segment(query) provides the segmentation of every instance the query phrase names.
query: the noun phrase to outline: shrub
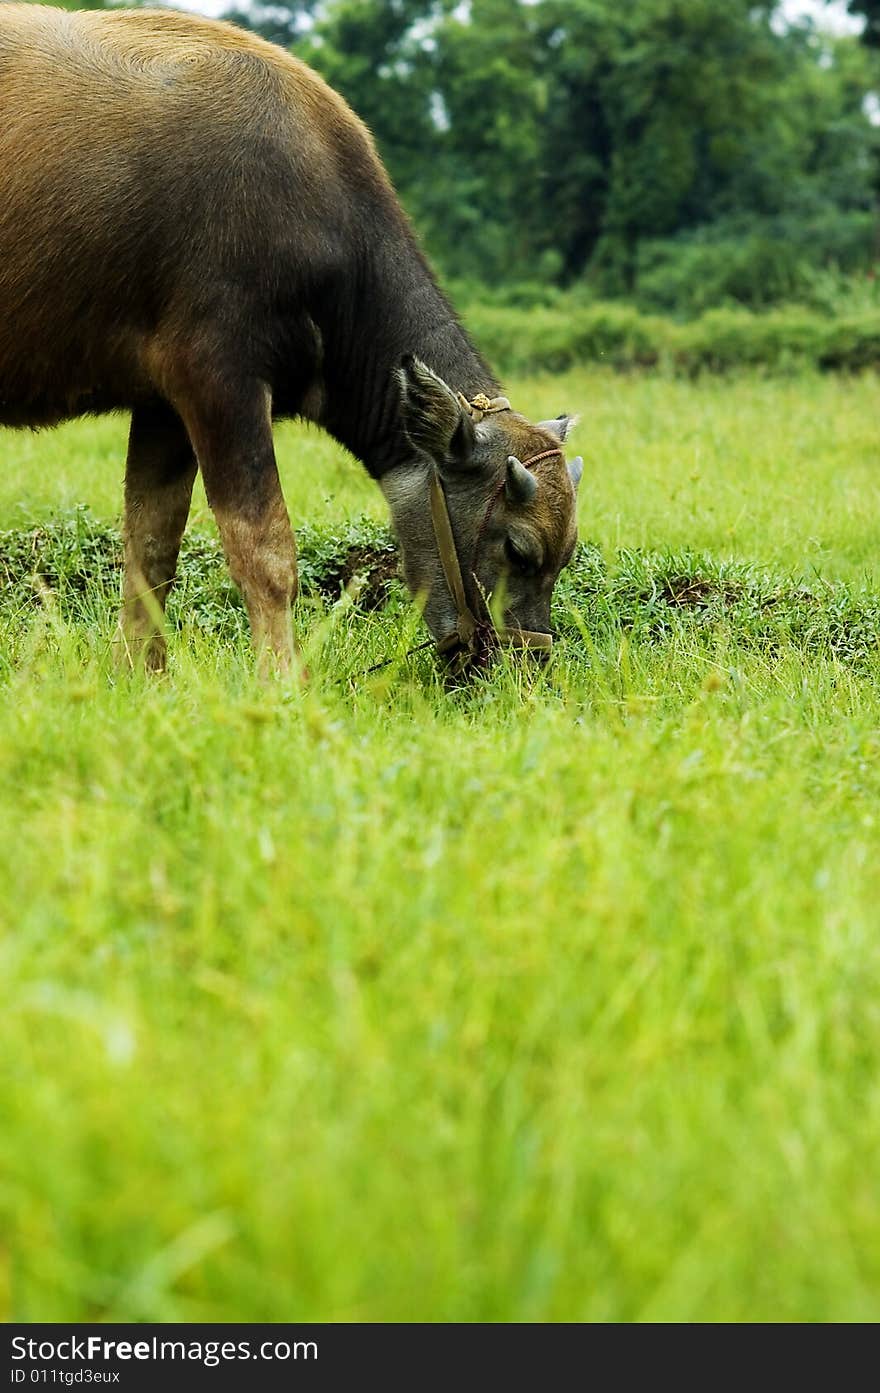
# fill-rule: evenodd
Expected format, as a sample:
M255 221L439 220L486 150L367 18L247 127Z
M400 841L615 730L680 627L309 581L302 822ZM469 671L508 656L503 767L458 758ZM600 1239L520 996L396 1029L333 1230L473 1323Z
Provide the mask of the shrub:
M635 300L641 309L689 318L715 307L735 305L758 311L794 301L823 309L831 279L864 278L876 256L876 216L871 212L832 210L825 215L777 217L743 223L733 219L675 238L641 242L636 267Z
M775 372L806 368L855 371L880 365L880 308L869 307L835 319L803 307L791 306L760 314L737 308L715 309L684 325L656 316L644 315L632 306L615 302L586 305L568 299L553 307L536 307L527 312L497 305L474 307L464 318L484 352L503 375L522 375L537 371L560 372L587 362L603 363L620 370L660 366L685 376L705 371L722 372L742 367L762 368Z

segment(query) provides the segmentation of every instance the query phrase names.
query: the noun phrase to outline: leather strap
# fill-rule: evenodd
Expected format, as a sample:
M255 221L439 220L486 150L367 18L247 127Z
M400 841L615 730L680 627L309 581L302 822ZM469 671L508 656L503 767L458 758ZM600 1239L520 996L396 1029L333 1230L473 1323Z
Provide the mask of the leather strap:
M432 521L442 568L458 617L455 629L438 641L437 648L441 654L464 648L473 652L488 637L513 648L548 652L552 650L553 640L550 634L518 628L497 629L487 608L487 617L482 621L477 619L467 600L466 589L453 533L445 494L436 469L430 479L430 502ZM493 495L479 531L474 560L475 569L480 540L504 483ZM548 450L526 462L526 467L561 451Z
M446 580L457 611L458 621L454 635L447 635L444 644L450 637L456 637L465 645L470 645L478 627L478 622L467 602L465 587L450 521L447 502L436 469L430 480L430 500L432 520L440 558Z

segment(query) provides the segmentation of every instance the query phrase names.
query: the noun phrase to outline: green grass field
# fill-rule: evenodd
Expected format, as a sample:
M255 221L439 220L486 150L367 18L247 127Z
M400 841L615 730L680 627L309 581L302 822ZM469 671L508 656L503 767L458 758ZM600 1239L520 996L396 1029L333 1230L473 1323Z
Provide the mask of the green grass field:
M0 1061L0 1313L17 1320L876 1320L880 1315L880 511L876 378L674 381L588 372L521 383L509 393L531 415L581 410L581 537L595 545L558 598L563 641L546 673L501 666L467 692L445 692L427 655L362 679L361 670L411 644L418 622L397 594L378 612L306 597L298 615L313 679L307 690L255 683L241 617L223 590L215 606L179 601L168 680L116 679L108 656L116 580L30 602L12 585L0 614L0 968L4 985ZM23 533L84 500L100 520L119 516L125 423L103 420L44 435L0 435L0 527ZM328 530L384 509L376 486L318 432L278 431L285 489L294 519ZM670 604L655 577L675 575L690 599ZM190 527L212 527L202 494Z

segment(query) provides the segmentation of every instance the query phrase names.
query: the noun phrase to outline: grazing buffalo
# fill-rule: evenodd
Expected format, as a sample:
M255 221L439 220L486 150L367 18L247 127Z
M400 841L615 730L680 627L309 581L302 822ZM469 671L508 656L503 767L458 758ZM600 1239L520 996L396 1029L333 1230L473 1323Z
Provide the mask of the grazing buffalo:
M273 456L272 418L299 416L319 424L359 458L384 491L402 550L405 576L442 651L464 660L489 632L486 599L494 591L505 596L499 634L532 647L548 647L550 590L576 544L575 493L582 465L561 453L571 417L533 424L512 410L435 282L364 125L318 75L285 51L224 23L155 10L70 12L36 5L0 4L0 425L38 427L91 412L131 411L125 486L125 571L122 625L126 652L156 669L165 665L160 615L173 575L199 466L233 577L242 590L262 664L289 665L292 649L290 609L296 586L295 544Z

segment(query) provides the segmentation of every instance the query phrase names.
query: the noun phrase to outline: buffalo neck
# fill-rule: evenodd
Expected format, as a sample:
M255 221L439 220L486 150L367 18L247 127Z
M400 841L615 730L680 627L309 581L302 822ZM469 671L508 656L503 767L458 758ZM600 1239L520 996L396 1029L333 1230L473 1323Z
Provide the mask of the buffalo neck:
M403 215L399 213L372 244L363 244L343 286L336 282L316 316L323 340L323 402L320 421L378 480L396 465L412 459L412 447L402 427L400 390L396 372L406 354L415 354L454 389L472 397L481 391L494 396L499 384L471 340L439 286Z

